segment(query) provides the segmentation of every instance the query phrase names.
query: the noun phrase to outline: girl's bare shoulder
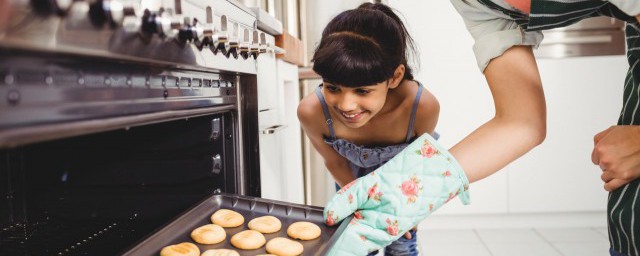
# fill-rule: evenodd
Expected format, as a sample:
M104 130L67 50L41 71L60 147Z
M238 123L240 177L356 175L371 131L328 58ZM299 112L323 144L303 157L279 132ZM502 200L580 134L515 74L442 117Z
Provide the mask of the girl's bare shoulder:
M314 92L307 95L299 102L297 109L297 115L299 120L305 131L313 133L323 133L322 127L327 126L324 123L324 115L320 101Z
M439 117L440 107L439 103L437 99L427 88L423 83L423 89L419 100L418 107L416 111L416 120L421 120L415 122L415 129L418 134L427 132L430 133L434 130L437 123Z

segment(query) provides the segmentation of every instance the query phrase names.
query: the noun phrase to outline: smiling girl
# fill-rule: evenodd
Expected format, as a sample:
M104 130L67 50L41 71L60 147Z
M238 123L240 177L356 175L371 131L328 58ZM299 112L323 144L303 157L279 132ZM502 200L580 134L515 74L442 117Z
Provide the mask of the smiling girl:
M415 53L412 39L398 16L387 5L364 3L356 9L343 12L334 18L323 31L322 39L313 56L314 70L323 80L314 93L305 97L298 106L298 116L303 128L316 150L323 156L326 167L340 186L344 186L357 178L368 174L388 161L403 149L418 135L426 133L432 134L437 123L439 112L439 104L435 97L418 82L413 80L412 70L406 60ZM384 249L387 255L417 255L415 229Z

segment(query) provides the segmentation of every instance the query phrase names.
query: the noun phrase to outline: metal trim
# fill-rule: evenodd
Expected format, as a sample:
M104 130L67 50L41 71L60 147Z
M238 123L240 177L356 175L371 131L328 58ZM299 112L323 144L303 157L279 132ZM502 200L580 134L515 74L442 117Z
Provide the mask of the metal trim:
M131 127L175 120L185 118L214 114L236 109L236 105L229 105L219 107L183 110L177 110L131 116L120 117L56 124L51 124L13 129L0 132L0 148L9 148L46 141L77 136L106 131L121 129L127 129Z

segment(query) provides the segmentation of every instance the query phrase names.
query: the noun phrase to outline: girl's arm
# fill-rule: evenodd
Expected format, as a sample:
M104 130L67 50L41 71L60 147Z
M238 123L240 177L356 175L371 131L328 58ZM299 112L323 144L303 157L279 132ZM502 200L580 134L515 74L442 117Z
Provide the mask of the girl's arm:
M521 156L543 141L546 135L546 111L545 100L537 65L530 46L516 46L511 48L498 57L491 60L484 72L486 78L493 96L496 114L492 119L474 131L455 146L450 149L451 154L455 157L465 171L470 182L474 182L484 178L494 173Z
M322 130L328 125L324 122L324 118L318 118L317 116L319 112L322 116L322 110L319 101L315 96L315 94L312 94L304 98L300 103L297 110L297 114L303 129L307 135L315 149L320 153L324 160L324 164L340 187L341 187L356 179L351 170L348 161L327 144L323 140Z

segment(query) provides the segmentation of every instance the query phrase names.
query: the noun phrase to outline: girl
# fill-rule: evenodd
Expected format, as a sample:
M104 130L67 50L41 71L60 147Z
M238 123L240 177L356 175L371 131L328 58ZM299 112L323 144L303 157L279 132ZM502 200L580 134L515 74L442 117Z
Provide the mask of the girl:
M408 56L415 54L413 41L399 17L387 5L366 3L356 9L343 12L331 20L323 32L322 39L313 56L314 71L324 78L314 93L305 97L298 106L298 116L303 128L316 150L323 156L325 165L339 186L343 186L357 178L366 175L388 161L410 143L416 135L433 132L438 119L439 109L438 101L418 82L413 80L412 70L407 62ZM385 248L385 255L417 255L415 229Z

